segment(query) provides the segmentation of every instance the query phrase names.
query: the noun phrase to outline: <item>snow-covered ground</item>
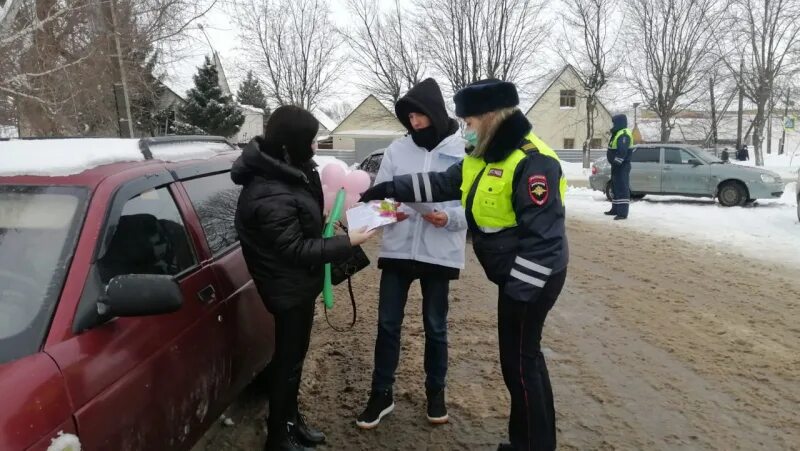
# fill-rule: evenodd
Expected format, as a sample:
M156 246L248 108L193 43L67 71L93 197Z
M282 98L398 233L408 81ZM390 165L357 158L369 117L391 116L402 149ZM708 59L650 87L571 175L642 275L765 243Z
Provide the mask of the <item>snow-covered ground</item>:
M798 172L800 168L800 149L792 155L788 154L780 155L770 154L772 155L765 155L765 160L764 169L770 170L779 174L786 183L792 182L797 180ZM751 160L742 162L733 160L731 163L748 166L755 166L755 161L751 159Z
M610 204L602 193L586 188L570 188L567 195L567 215L583 220L608 222L609 234L620 227L633 229L667 237L673 237L708 246L698 247L699 252L712 252L717 248L742 254L746 257L768 260L778 263L800 267L800 225L797 220L795 193L796 185L793 181L787 185L784 197L776 200L759 200L754 206L726 208L709 199L698 199L669 196L649 196L631 205L629 218L625 221L614 221L602 213L610 208Z

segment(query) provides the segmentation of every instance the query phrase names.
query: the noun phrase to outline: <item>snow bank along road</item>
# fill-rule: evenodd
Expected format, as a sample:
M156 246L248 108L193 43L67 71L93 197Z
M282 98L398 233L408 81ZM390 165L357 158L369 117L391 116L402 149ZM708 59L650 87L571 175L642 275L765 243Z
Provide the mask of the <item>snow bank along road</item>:
M800 442L800 389L800 307L800 265L739 257L715 246L647 232L629 223L624 230L571 213L569 223L572 259L567 285L546 326L544 344L556 396L560 450L654 450L778 450L797 449ZM367 399L375 337L378 271L371 267L355 280L361 318L353 332L333 333L319 312L302 389L302 407L312 422L326 429L330 450L493 450L505 434L508 399L499 370L496 331L496 291L483 277L481 269L470 252L467 269L451 291L449 401L452 423L435 429L426 423L422 365L423 343L419 287L414 284L407 308L401 361L396 388L397 409L376 431L357 431L353 421ZM263 419L266 399L254 389L228 411L237 426L216 426L193 451L252 450L264 445ZM341 288L331 320L346 325L350 312ZM634 219L643 208L633 205ZM368 251L373 258L378 250L374 245Z

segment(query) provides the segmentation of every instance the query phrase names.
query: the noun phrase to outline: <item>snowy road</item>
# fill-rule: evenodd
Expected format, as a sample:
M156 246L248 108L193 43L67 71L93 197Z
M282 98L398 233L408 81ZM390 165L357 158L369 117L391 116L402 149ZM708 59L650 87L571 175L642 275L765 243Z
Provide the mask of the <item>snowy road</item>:
M570 188L567 197L567 214L583 220L598 221L608 224L610 233L619 233L617 226L625 230L634 230L690 241L709 251L722 250L738 253L747 258L755 258L800 267L800 225L796 216L795 183L789 183L783 198L776 200L760 200L753 206L728 208L722 206L710 199L698 199L664 196L649 196L632 204L629 220L613 223L602 213L611 207L603 194L586 188ZM707 247L714 244L714 249Z

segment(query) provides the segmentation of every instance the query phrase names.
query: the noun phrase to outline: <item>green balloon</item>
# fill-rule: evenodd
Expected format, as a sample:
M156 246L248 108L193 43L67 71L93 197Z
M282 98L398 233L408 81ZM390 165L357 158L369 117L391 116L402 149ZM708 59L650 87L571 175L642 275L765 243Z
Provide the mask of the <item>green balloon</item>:
M344 189L340 189L337 194L334 204L328 218L323 234L324 239L334 236L334 225L340 218L343 212L346 194ZM327 309L331 309L334 304L334 299L331 272L331 263L324 264L324 275L323 298L324 303Z

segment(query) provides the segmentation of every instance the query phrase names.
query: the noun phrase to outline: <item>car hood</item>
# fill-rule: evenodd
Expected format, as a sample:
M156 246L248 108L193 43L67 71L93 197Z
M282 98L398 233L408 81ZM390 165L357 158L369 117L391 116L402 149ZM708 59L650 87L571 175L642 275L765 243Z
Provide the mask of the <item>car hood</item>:
M779 180L782 179L778 173L763 168L739 165L737 164L714 164L710 166L712 174L720 176L735 176L751 178L758 178L763 174L771 176Z

